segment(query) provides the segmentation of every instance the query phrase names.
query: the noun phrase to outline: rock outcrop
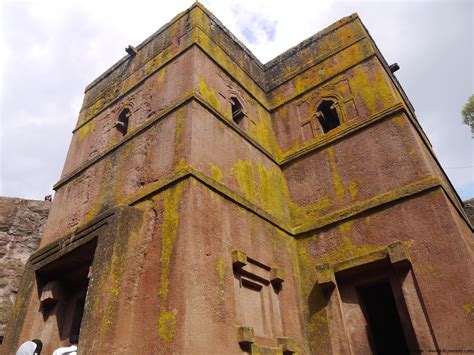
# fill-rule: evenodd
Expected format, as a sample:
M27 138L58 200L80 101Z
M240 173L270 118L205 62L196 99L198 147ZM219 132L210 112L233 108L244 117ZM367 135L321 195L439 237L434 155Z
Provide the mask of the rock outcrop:
M474 224L474 198L472 198L463 202L464 208L465 211L472 224Z
M50 206L50 202L43 201L27 200L15 198L0 197L0 335L3 335L8 321L11 309L13 307L24 267L29 257L37 248L41 239L44 224L47 219Z

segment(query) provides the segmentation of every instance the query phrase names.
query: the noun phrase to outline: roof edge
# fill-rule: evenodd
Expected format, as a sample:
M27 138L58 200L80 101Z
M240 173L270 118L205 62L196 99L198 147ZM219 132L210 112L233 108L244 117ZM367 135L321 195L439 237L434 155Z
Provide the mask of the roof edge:
M194 8L198 8L206 14L212 22L216 24L230 39L236 43L255 64L265 72L293 55L297 52L310 45L322 37L352 21L359 18L357 12L351 15L343 18L325 28L285 51L264 64L254 55L252 51L248 48L209 10L202 4L196 1L188 8L178 14L139 44L136 48L140 50L150 42L164 32L168 28L182 17L191 12ZM86 86L84 93L87 92L112 73L128 60L129 56L125 55L108 69Z
M294 46L286 50L264 64L264 69L265 71L274 66L280 64L278 63L292 56L296 52L308 46L333 31L334 31L348 23L353 21L356 19L360 19L358 13L354 13L350 15L345 17L344 17L325 28L312 35Z

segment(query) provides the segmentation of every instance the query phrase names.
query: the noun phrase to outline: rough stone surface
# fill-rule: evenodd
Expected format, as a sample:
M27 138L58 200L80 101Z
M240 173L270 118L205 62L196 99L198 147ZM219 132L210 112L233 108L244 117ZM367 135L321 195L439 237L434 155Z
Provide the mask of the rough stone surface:
M465 211L472 224L474 225L474 198L473 198L463 202L464 208Z
M70 336L80 334L79 348L83 354L290 354L375 354L374 330L387 329L371 323L364 306L382 304L389 312L375 312L383 321L397 313L400 318L387 336L404 333L406 346L413 353L470 350L474 331L474 242L471 225L455 192L442 171L401 87L357 15L346 17L264 65L260 62L198 1L138 46L136 56L127 56L87 87L84 100L40 246L28 262L1 353L11 354L24 339L42 338L46 354L67 343ZM369 290L361 300L359 289ZM375 294L381 302L369 301ZM53 284L58 296L49 291Z
M0 335L3 335L17 294L20 281L26 263L31 254L36 250L40 242L43 230L43 226L46 221L51 203L44 201L27 200L15 198L0 197Z

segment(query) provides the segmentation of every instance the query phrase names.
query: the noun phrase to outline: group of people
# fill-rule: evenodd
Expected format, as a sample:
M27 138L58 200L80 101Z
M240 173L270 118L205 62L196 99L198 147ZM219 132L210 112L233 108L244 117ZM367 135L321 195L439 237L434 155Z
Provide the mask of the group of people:
M33 339L25 342L21 344L16 353L16 355L40 355L43 345L41 340L37 339ZM77 355L78 336L70 336L70 347L61 347L55 350L52 355Z

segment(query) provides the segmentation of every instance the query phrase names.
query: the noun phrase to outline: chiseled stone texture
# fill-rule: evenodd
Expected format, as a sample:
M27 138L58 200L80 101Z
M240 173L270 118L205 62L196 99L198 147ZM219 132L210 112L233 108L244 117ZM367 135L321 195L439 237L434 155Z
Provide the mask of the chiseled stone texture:
M465 211L468 217L472 224L474 224L474 198L472 198L463 202L464 208Z
M43 230L43 226L47 218L50 206L50 202L43 201L27 200L16 198L0 197L0 336L4 333L11 309L14 303L19 284L24 267L29 257L37 248L39 244Z
M25 339L42 339L44 354L69 344L69 336L79 334L80 354L283 354L357 354L384 353L371 344L371 331L358 288L381 284L388 293L377 298L397 305L385 307L400 315L399 333L406 333L406 347L414 353L472 349L474 280L472 224L468 221L461 202L442 171L402 89L357 14L346 17L263 65L206 9L198 1L138 46L136 55L123 58L88 87L60 180L53 186L56 192L39 249L28 263L0 354L12 354ZM42 307L42 291L52 281L61 281L68 292L52 307ZM127 122L128 130L117 129L117 122ZM327 119L338 124L328 128ZM129 121L120 120L125 111Z

